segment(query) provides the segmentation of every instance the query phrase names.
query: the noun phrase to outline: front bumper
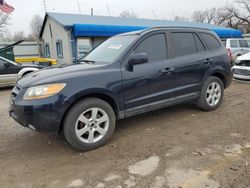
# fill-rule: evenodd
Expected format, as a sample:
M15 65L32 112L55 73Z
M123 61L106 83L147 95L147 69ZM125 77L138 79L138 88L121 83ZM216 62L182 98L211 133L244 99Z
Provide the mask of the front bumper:
M250 74L249 76L245 75L235 74L233 74L233 78L237 80L244 81L248 81L246 82L250 81Z
M25 127L27 127L35 131L42 132L51 132L58 133L60 129L63 116L66 110L64 110L65 103L63 98L57 95L44 99L31 101L27 101L23 100L23 96L26 90L19 87L15 86L11 93L10 99L9 114L16 122Z

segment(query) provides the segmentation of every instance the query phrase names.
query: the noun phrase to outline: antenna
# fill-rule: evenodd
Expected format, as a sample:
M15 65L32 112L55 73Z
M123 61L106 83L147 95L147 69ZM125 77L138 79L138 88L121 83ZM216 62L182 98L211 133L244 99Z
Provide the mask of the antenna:
M153 9L152 11L153 15L155 19L159 19L158 18L155 12L154 11Z
M80 4L78 0L77 3L79 14L83 14L81 12Z
M110 11L108 3L106 6L108 13L109 16L111 16Z
M43 3L45 12L47 12L46 0L43 0Z

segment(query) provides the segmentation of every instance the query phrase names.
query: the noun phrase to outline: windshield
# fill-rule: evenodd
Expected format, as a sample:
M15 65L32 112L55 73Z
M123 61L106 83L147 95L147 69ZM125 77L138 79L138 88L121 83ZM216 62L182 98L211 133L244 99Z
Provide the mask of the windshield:
M89 62L93 64L109 64L114 62L122 53L137 37L137 35L125 35L123 36L116 36L109 39L104 42L98 46L81 60L84 62Z

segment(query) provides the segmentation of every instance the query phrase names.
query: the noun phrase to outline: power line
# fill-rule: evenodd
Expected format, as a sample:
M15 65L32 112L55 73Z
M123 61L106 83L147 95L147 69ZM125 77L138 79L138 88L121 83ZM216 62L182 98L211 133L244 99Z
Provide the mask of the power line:
M152 10L153 15L155 19L159 19L158 18L154 10Z

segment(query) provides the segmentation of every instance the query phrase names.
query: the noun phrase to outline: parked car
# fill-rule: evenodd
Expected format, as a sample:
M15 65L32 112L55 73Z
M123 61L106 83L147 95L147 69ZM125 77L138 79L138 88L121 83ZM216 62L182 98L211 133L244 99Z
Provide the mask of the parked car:
M245 81L250 82L250 53L248 53L246 54L241 56L236 60L235 64L232 68L233 75L234 79L241 81Z
M66 139L70 145L77 149L84 150L94 149L103 145L110 139L115 129L117 119L123 119L128 117L188 101L195 101L200 109L208 111L214 110L219 107L222 102L225 88L230 85L232 78L231 68L226 49L216 34L209 30L189 28L152 28L146 30L123 34L110 38L97 47L85 57L81 63L67 66L56 66L30 74L19 80L11 93L9 113L13 119L22 125L36 131L57 132L63 131Z
M0 87L12 86L16 84L17 79L19 79L24 76L32 72L39 70L43 66L34 65L30 64L30 65L23 64L19 64L5 58L0 56Z
M232 39L227 39L223 40L224 45L225 43L226 49L227 49L232 62L236 61L236 59L242 55L246 54L246 53L250 52L250 45L249 47L250 40L244 39L234 38L230 38Z

